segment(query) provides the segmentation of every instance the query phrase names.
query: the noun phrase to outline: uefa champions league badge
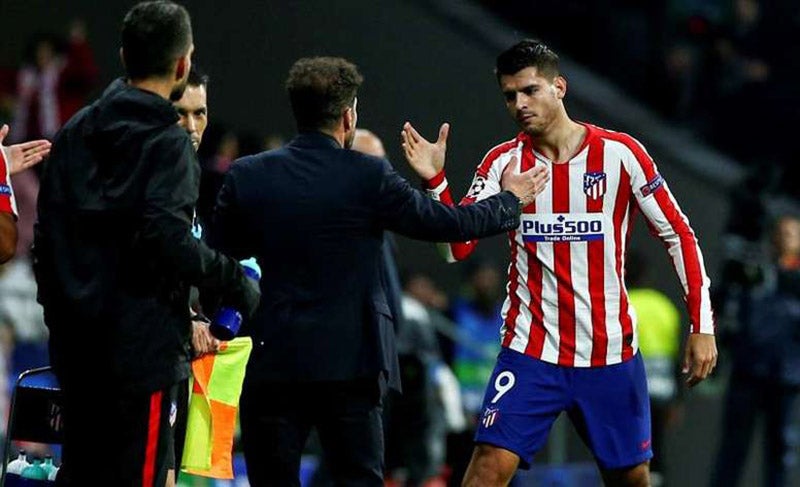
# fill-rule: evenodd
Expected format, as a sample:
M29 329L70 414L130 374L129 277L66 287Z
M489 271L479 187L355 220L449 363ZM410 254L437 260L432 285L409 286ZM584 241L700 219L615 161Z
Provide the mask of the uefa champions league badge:
M483 414L481 421L484 427L488 428L492 426L496 422L500 415L499 408L487 407Z
M170 406L169 421L170 427L173 427L176 421L177 417L177 402L173 401Z

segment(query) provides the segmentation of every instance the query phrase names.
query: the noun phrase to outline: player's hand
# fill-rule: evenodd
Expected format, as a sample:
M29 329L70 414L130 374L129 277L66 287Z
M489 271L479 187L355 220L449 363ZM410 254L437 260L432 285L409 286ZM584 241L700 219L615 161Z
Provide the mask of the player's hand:
M445 123L440 127L438 139L434 144L430 142L420 135L414 127L406 121L401 132L402 145L407 162L421 178L428 180L440 173L444 167L446 151L446 143L449 132L449 124Z
M43 139L11 145L5 148L5 152L9 159L8 163L10 175L14 175L36 165L44 159L50 152L51 144L49 141ZM0 130L0 146L10 130L8 126L4 124Z
M688 335L682 372L689 375L686 380L689 387L692 387L699 383L710 375L716 366L717 362L718 354L714 335L708 334L695 333Z
M212 336L209 330L209 325L203 321L196 320L198 321L192 321L192 345L195 353L195 357L199 357L206 354L215 353L219 350L220 341Z
M549 179L549 173L545 165L537 165L525 172L519 173L519 164L517 156L513 156L511 160L504 170L501 177L501 188L511 192L520 199L524 206L531 204L535 199L537 195L543 191Z

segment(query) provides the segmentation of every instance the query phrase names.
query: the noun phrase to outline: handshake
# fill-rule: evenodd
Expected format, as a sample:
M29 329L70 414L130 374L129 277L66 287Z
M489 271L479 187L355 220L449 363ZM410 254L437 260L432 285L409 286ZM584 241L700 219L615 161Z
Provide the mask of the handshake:
M401 132L402 144L405 156L409 164L420 177L426 180L432 179L443 170L445 161L446 143L449 132L449 124L445 123L441 126L438 139L435 143L430 142L420 135L410 123L406 122ZM545 165L537 165L523 172L520 172L518 158L514 155L503 171L500 182L501 188L514 194L519 200L523 207L532 203L538 194L542 192L549 180L549 174Z

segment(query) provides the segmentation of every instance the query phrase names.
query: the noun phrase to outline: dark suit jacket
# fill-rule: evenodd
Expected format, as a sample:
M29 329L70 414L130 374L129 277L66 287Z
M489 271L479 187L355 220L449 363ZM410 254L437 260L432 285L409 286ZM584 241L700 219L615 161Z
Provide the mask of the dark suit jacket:
M254 347L247 370L248 381L334 381L373 377L385 372L391 386L399 387L391 307L387 303L381 251L384 230L391 230L408 237L432 241L462 241L501 233L517 228L520 214L517 198L508 191L466 207L446 207L414 189L384 160L341 148L333 138L318 132L303 132L283 148L240 159L231 166L220 192L208 238L212 246L239 258L255 256L263 270L261 305L243 331L253 337Z

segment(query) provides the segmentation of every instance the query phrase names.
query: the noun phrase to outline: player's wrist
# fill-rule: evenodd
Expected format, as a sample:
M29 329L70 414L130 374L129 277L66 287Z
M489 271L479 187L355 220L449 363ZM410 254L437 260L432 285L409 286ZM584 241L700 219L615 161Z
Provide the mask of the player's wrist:
M444 167L435 174L430 177L423 178L424 186L425 184L426 189L434 189L440 186L446 179L446 175Z

